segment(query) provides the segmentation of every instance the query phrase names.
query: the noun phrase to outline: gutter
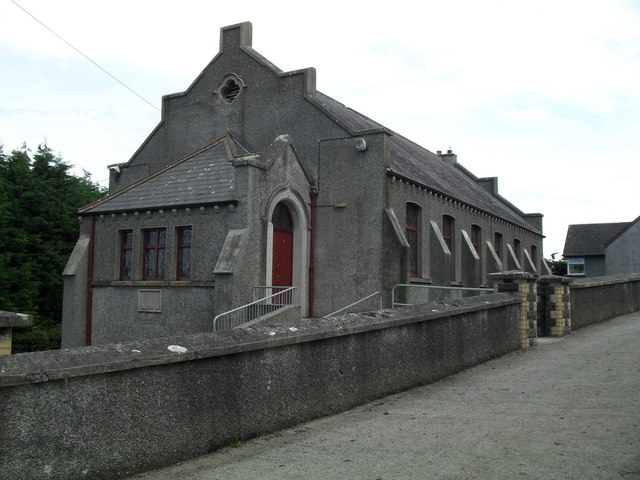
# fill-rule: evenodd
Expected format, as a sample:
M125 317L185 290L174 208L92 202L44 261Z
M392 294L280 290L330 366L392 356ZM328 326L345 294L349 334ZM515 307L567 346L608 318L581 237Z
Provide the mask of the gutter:
M311 232L309 250L310 250L309 267L308 316L313 318L314 294L314 283L315 261L315 243L316 221L317 200L318 194L318 190L313 188L310 190L311 224Z
M86 330L86 345L91 345L92 333L92 301L94 256L95 234L95 216L92 216L90 229L89 248L88 284L87 287L87 307Z

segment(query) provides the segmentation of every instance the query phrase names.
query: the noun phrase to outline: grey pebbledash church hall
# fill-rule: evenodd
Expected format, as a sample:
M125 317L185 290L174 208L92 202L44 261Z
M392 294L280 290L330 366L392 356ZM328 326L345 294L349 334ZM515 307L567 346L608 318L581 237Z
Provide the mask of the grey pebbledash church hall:
M460 164L452 151L434 153L316 90L315 68L283 72L252 48L252 24L244 23L221 28L220 51L185 92L163 96L161 121L127 162L111 165L108 197L80 209L80 237L64 271L63 347L209 332L215 315L252 301L255 286L295 286L301 317L322 316L377 291L388 306L393 286L404 283L475 287L486 286L488 273L514 269L540 273L542 266L542 214L525 214L497 193L497 178L478 178Z

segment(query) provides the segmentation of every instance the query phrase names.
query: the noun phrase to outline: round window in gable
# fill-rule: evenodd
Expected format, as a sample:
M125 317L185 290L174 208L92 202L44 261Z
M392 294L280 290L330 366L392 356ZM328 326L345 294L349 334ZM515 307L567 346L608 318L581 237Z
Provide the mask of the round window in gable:
M228 103L232 103L236 98L240 92L240 86L233 79L229 79L225 84L221 90L221 94L224 100Z

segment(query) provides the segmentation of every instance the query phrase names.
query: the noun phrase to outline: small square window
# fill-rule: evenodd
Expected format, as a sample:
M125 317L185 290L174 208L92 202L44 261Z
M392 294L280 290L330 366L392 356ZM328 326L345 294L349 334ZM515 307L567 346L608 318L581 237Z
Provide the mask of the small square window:
M585 269L584 258L571 258L567 260L567 275L580 276L585 276Z

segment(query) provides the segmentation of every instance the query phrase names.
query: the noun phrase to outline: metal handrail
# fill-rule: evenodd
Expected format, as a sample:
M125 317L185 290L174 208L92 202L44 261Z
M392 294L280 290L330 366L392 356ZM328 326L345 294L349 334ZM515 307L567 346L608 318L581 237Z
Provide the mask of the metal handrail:
M414 304L396 302L395 297L396 287L422 288L431 289L455 290L460 291L493 291L493 288L459 287L428 285L406 284L395 284L392 290L392 298L391 307L394 308L397 306L410 306Z
M286 289L295 288L288 286L271 286L265 285L267 286L253 286L253 300L259 300L268 297L281 292Z
M263 287L266 288L281 289L281 290L247 304L222 313L216 316L213 321L213 332L233 329L249 322L253 322L257 319L282 307L292 305L296 305L297 300L296 287L284 287Z
M382 297L379 291L377 291L346 306L336 311L326 315L321 318L327 318L335 315L341 312L345 311L349 308L377 295L380 295L380 299L379 304L380 307L379 310L383 310L382 301Z

